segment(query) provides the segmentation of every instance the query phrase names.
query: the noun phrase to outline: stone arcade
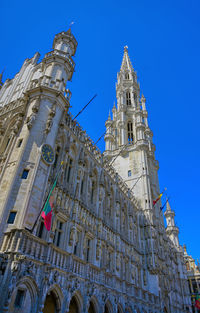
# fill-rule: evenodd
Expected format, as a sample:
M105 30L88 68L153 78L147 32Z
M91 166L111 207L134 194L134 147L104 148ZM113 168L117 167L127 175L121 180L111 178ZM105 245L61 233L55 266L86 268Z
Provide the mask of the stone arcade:
M70 30L55 35L52 49L40 62L38 53L31 59L26 59L21 69L12 80L7 79L0 87L0 257L0 312L53 313L153 313L168 312L175 313L192 312L182 247L179 245L178 230L174 223L174 214L168 202L165 214L167 223L166 230L164 225L163 214L160 210L160 201L154 207L152 201L159 195L158 164L154 155L155 147L152 141L152 133L148 125L144 96L141 97L136 75L129 59L127 47L125 47L121 69L117 81L117 107L113 106L113 120L109 117L106 123L107 131L105 137L106 149L103 155L78 123L73 119L68 111L71 94L66 87L67 81L72 78L75 64L72 58L76 51L77 43ZM60 166L61 161L65 161L55 189L55 204L51 231L47 232L40 218L31 232ZM44 144L51 145L55 155L53 165L47 164L41 154L41 149Z

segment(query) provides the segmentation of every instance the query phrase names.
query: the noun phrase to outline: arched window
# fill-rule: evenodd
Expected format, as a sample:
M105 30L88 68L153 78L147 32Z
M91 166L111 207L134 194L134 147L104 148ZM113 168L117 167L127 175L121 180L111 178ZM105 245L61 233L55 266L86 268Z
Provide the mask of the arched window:
M127 106L131 106L131 96L129 91L127 91L126 94L126 102Z
M106 304L104 309L104 313L109 313L108 305Z
M72 313L79 313L80 312L79 309L77 301L75 297L73 296L70 302L69 311L67 312Z
M93 302L90 302L90 307L89 305L88 313L95 313L96 312L95 309Z
M84 241L84 253L85 261L88 262L90 261L90 257L91 251L90 252L91 248L91 239L87 237L86 237Z
M128 143L131 143L129 144L133 143L133 123L132 122L128 122L127 127L128 139Z
M59 247L61 244L62 240L61 240L63 232L63 222L62 222L59 220L57 220L55 232L54 239L53 241L55 245Z
M55 313L59 311L57 305L56 297L52 291L50 294L46 296L45 302L44 304L43 313Z
M129 73L125 73L125 79L129 80Z
M64 180L66 180L67 184L70 180L72 171L73 163L73 159L69 157L69 159L66 165L64 175Z
M92 181L91 194L91 203L93 204L94 203L95 193L95 183L96 182Z

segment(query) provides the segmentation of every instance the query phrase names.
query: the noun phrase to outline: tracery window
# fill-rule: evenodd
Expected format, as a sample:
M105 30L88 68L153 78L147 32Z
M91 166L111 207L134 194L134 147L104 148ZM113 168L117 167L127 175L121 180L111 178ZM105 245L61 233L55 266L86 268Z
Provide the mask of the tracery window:
M94 203L95 193L95 183L96 182L92 181L91 194L91 203L93 204Z
M81 234L80 231L77 231L75 238L74 247L74 254L77 255L78 255L80 251L79 247L80 239Z
M68 163L68 164L65 169L65 178L68 183L70 180L72 169L73 161L70 157Z
M60 246L61 238L63 231L63 223L59 220L57 220L56 228L55 233L54 240L54 244L59 247Z
M131 106L131 95L129 91L127 91L126 94L126 102L127 106Z
M129 80L129 73L125 73L125 79Z
M128 140L128 142L129 144L133 143L133 123L132 122L128 122L127 125Z
M88 263L90 260L90 250L91 240L89 238L85 238L85 248L84 246L85 250L84 252L85 254L85 259Z

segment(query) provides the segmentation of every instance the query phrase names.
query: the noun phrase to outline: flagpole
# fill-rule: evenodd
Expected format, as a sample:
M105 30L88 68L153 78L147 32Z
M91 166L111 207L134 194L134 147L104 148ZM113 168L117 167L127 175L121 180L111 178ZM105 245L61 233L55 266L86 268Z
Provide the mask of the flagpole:
M62 167L62 166L64 162L62 161L57 173L56 176L55 180L53 180L52 187L51 187L49 192L44 202L38 215L33 226L31 230L28 230L32 233L41 215L42 211L43 210L46 203L50 197L51 194L54 188L55 181L57 183L58 176Z
M96 93L89 102L82 108L79 112L72 120L73 122L82 112L93 100L97 95Z

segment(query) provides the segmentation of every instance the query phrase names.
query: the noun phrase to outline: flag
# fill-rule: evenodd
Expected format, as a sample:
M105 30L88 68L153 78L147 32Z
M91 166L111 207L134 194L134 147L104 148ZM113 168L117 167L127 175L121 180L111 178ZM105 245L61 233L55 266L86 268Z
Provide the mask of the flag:
M50 191L46 201L42 210L42 211L41 215L44 220L44 224L48 232L51 229L52 213L54 205L54 197L53 192L57 182L58 177L64 163L63 161L62 161L59 169L52 187Z
M164 190L163 190L161 194L160 192L160 194L156 200L153 200L153 206L160 200L166 189L165 187Z
M44 224L48 232L51 228L52 214L53 209L54 205L54 198L53 191L56 185L58 176L57 176L54 183L52 188L44 205L41 215L44 220Z
M200 296L198 296L196 297L195 306L196 308L200 309Z
M153 206L160 200L163 194L162 192L155 201L154 199L153 202Z
M166 204L169 199L170 198L167 198L163 206L161 207L160 208L161 211L164 209Z

